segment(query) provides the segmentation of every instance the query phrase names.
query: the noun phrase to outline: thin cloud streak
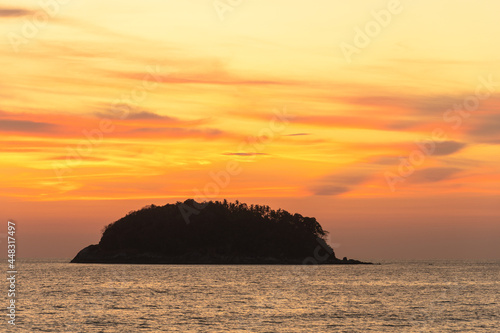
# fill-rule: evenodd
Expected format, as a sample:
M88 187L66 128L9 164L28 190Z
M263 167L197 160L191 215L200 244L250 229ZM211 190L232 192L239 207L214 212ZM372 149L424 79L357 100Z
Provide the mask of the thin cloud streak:
M7 8L3 7L5 8L0 8L0 18L7 18L22 17L30 15L36 13L36 11L20 8Z
M41 122L25 120L0 119L0 131L7 132L12 132L35 133L49 133L54 131L58 129L57 125L50 123Z
M222 155L231 156L255 156L266 155L270 155L266 153L225 153Z
M458 168L448 167L435 167L433 168L429 168L416 171L414 175L412 175L409 179L410 182L416 184L430 183L434 183L443 181L451 179L458 173L462 171L462 170Z

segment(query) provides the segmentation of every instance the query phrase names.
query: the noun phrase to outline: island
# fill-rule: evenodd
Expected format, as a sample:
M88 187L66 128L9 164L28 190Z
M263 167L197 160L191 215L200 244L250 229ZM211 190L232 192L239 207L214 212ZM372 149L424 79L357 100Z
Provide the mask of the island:
M161 206L151 205L130 213L105 227L99 243L85 247L72 259L71 263L119 263L142 264L324 264L371 264L352 259L338 259L333 250L325 241L327 234L315 218L290 213L282 209L272 210L269 206L249 205L240 202L216 201L197 202L193 198L182 202Z

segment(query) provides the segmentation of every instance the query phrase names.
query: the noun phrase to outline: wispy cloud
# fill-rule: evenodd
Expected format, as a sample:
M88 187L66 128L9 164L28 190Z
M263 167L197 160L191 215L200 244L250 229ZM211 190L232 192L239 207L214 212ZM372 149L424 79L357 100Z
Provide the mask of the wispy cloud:
M312 134L310 133L296 133L292 134L284 135L285 136L293 137L294 136L307 136Z
M235 156L253 156L264 155L268 155L270 154L262 153L225 153L222 155Z
M376 117L366 117L366 115L347 116L339 115L296 115L287 119L290 123L309 126L334 128L357 129L364 129L390 131L398 131L405 130L416 131L420 130L424 127L429 127L429 123L421 119L411 118L395 115L387 116L379 115ZM254 118L265 120L270 116L261 114ZM310 133L298 133L297 135L307 135Z
M318 180L317 184L311 187L310 190L314 193L312 194L323 196L338 195L352 191L356 187L354 186L362 184L370 178L370 172L362 166L358 166L359 170L352 170L342 171L332 174L325 176Z
M469 129L468 133L474 140L478 142L495 144L500 142L500 115L495 113L492 113L484 115L480 117L472 120Z
M21 17L33 14L35 11L27 9L19 8L7 8L3 7L5 8L0 8L0 18L6 18Z
M56 125L51 123L39 122L27 120L0 119L0 131L7 132L12 132L35 133L47 133L55 130L59 127Z
M140 111L142 112L132 113L127 116L127 119L160 119L170 121L177 121L178 119L173 117L165 116L160 115L152 112L144 111Z
M286 85L293 84L290 82L264 79L244 78L239 77L220 72L212 73L214 72L206 71L208 72L192 73L178 73L166 75L159 75L158 78L165 84L190 84L213 85L229 85L233 86L238 85ZM117 73L117 77L138 80L143 80L145 74L141 73Z
M196 129L173 127L145 127L141 128L137 128L130 131L129 133L136 135L139 134L151 134L155 136L159 135L165 137L174 137L179 139L192 138L215 138L220 137L224 135L224 131L217 129Z
M162 120L170 122L176 122L181 121L177 118L168 116L161 115L153 112L147 111L141 111L131 112L125 115L127 116L123 118L123 114L119 114L113 111L108 111L104 112L98 112L94 114L99 118L118 119L141 120L148 120L153 119L158 120Z
M442 181L450 179L462 170L458 168L448 167L436 167L432 168L429 168L416 171L409 179L410 182L415 183L433 183Z
M333 196L338 195L349 192L351 190L350 188L345 186L327 185L323 185L316 187L313 191L315 195L326 196Z
M466 143L454 141L442 141L444 142L439 142L436 144L436 148L433 154L437 156L441 156L450 155L459 151L466 147L467 145Z
M55 139L70 138L85 138L84 133L98 128L100 119L95 119L95 115L100 115L109 120L114 126L113 130L105 135L109 138L167 138L171 139L202 138L235 138L235 135L217 128L206 127L207 120L186 120L174 117L164 116L148 111L142 111L135 113L131 113L126 119L120 119L111 113L93 114L93 118L89 114L79 115L47 114L40 114L24 113L20 114L10 113L4 113L0 119L0 132L17 132L36 136L51 137Z
M78 156L80 157L78 158L86 161L99 162L107 161L107 159L105 158L96 157L92 156ZM47 158L44 158L44 160L49 160L60 161L60 160L64 161L68 159L68 156L60 155L62 156L55 156Z

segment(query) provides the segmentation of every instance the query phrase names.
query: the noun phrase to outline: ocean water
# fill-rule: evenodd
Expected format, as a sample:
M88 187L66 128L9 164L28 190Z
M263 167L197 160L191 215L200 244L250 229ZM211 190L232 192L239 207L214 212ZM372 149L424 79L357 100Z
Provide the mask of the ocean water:
M293 266L125 265L71 264L66 260L22 260L17 262L17 316L15 329L9 327L5 316L0 331L35 332L500 332L500 262L444 261L414 262L384 262L380 265L326 266Z

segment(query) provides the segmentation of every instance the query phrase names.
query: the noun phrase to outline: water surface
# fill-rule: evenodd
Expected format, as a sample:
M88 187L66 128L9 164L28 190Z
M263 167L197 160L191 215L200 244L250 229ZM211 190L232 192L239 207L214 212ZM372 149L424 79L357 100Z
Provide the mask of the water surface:
M131 265L71 264L66 260L21 260L18 264L17 331L30 332L497 332L500 320L500 262L447 262L443 261L423 262L386 262L381 265L315 266Z

